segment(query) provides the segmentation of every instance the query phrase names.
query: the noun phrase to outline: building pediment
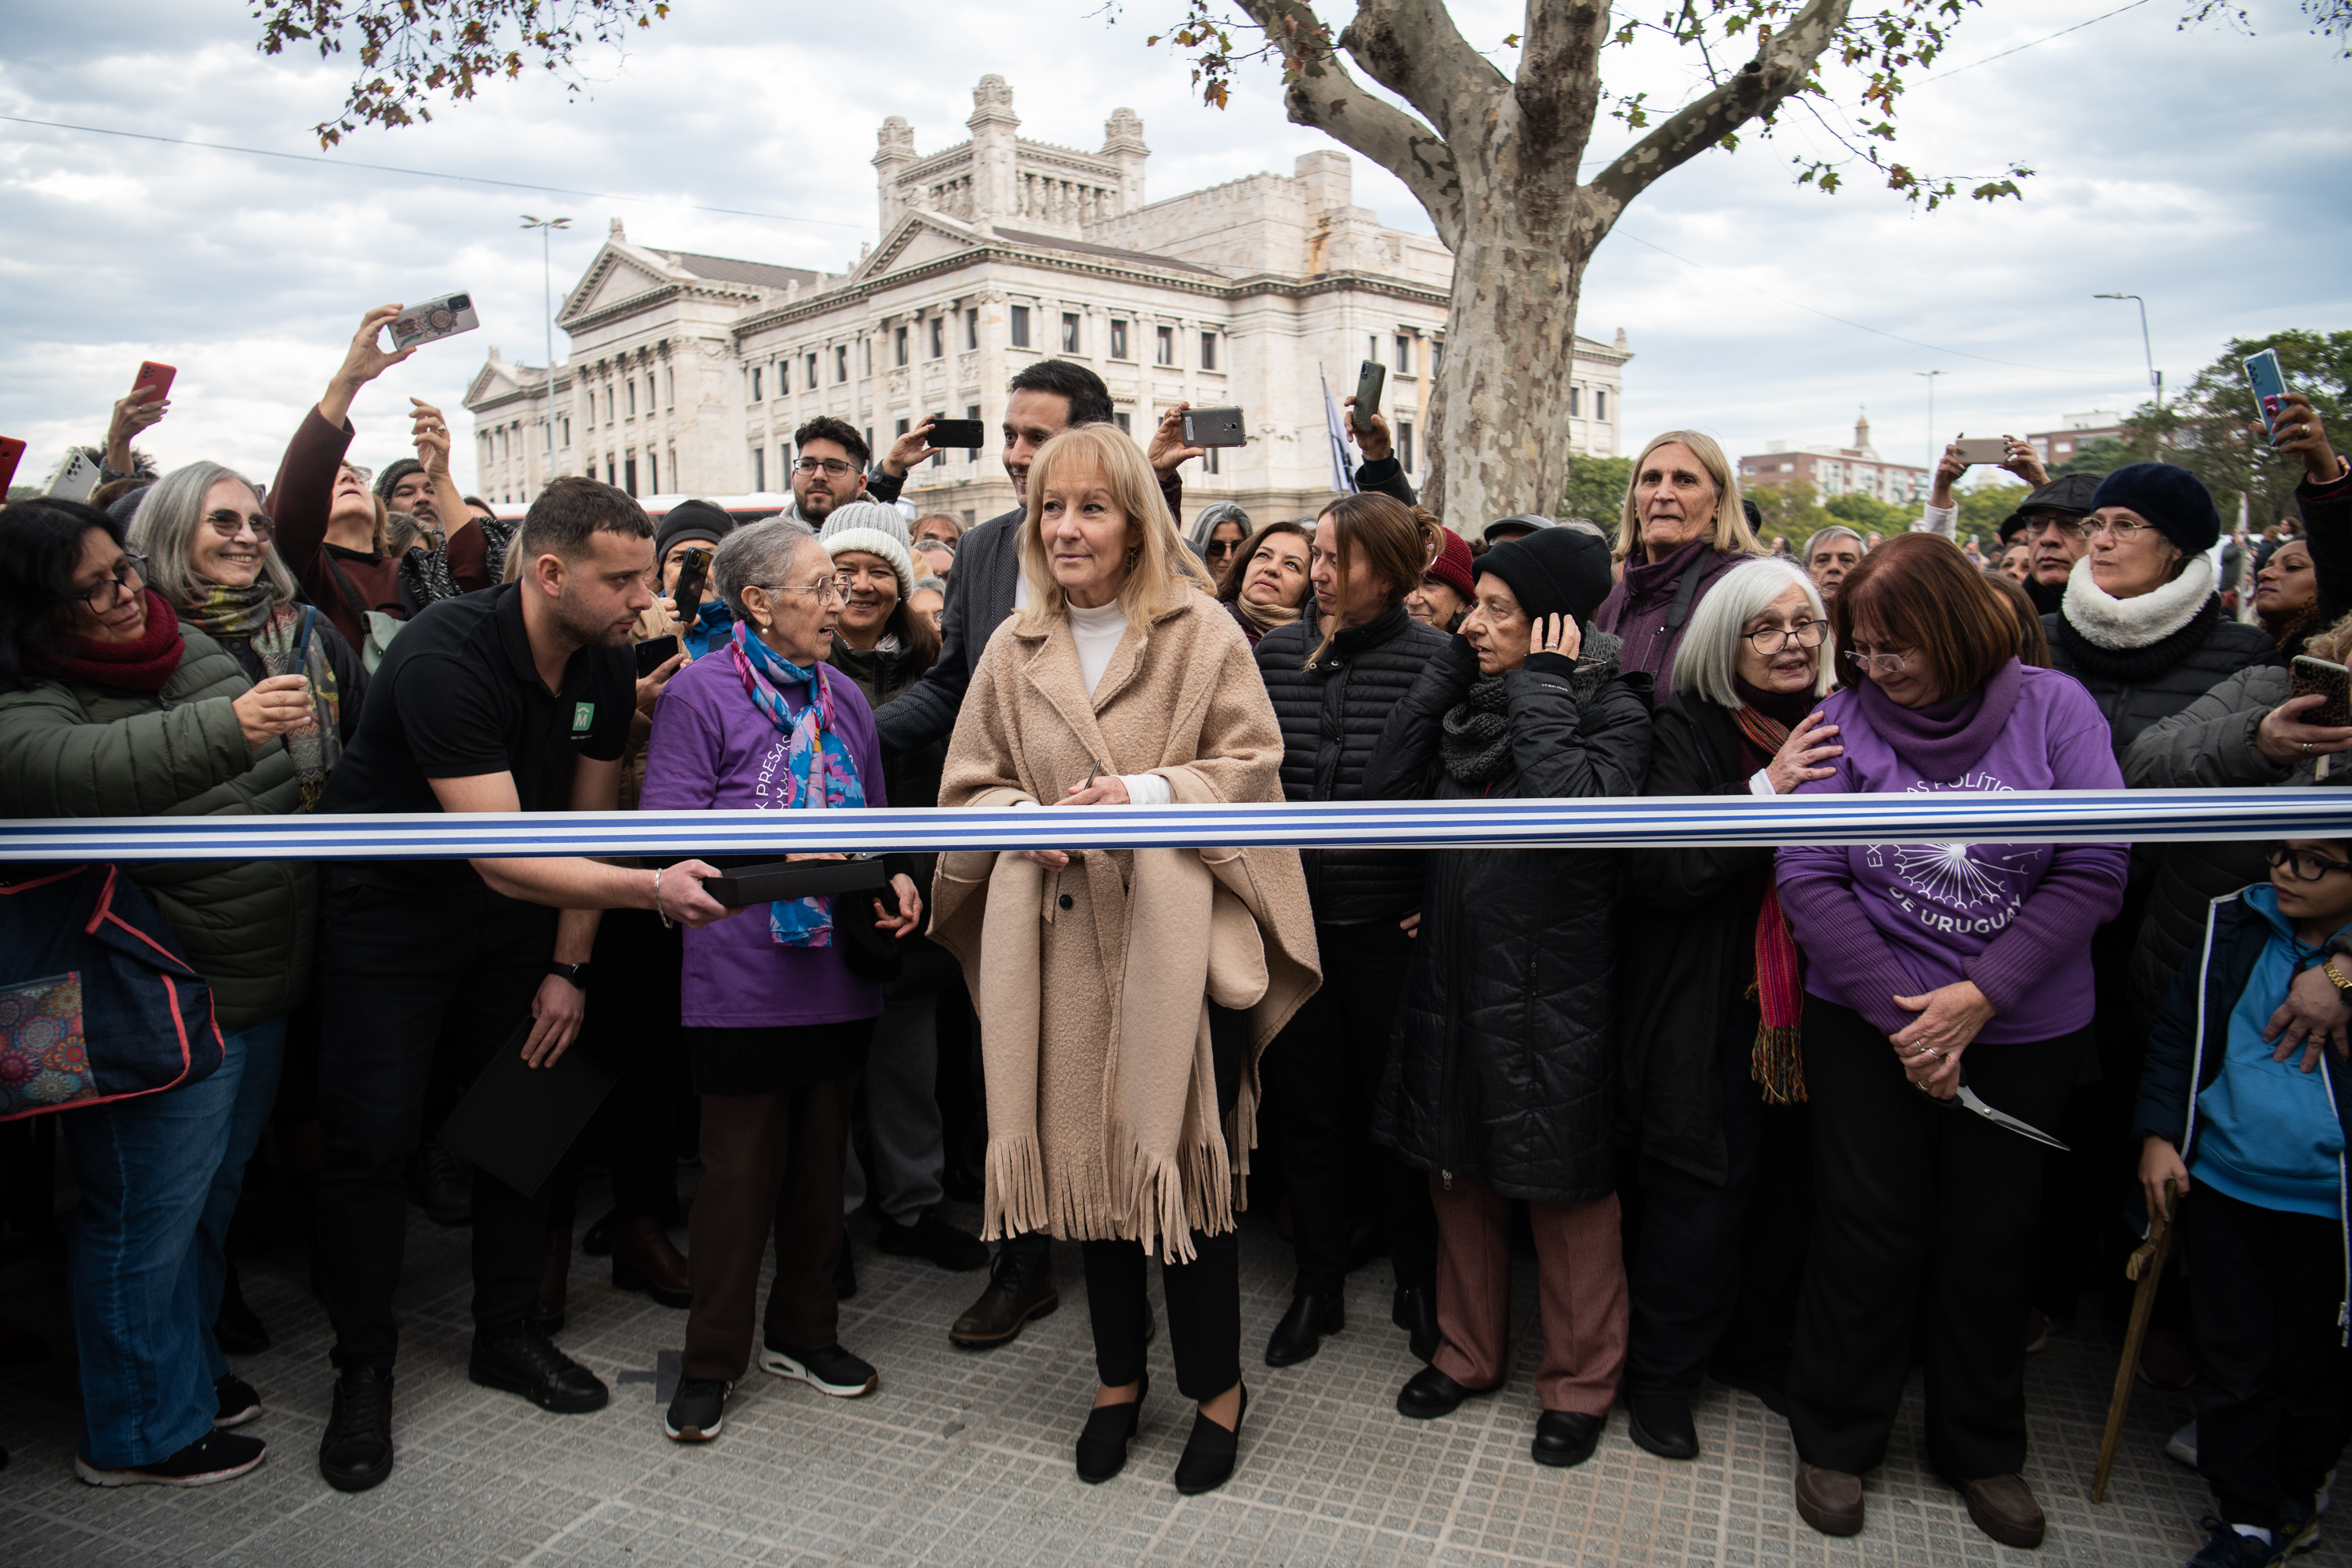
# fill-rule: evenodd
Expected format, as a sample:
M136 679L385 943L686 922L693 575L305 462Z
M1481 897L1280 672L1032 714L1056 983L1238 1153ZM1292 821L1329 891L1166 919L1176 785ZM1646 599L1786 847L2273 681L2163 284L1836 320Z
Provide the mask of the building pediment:
M656 258L638 256L609 242L602 249L580 282L567 297L558 315L557 325L568 328L573 321L660 289L676 286L681 280Z
M984 247L988 238L971 227L932 213L919 210L903 216L875 249L849 274L848 282L860 283L894 272Z

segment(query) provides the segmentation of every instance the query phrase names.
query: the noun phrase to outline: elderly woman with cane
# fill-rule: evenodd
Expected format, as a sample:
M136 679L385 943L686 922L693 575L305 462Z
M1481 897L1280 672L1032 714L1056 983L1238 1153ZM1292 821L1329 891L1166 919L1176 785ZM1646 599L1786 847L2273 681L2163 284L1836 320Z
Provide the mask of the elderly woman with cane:
M1148 1396L1146 1260L1160 1256L1179 1387L1198 1407L1174 1483L1186 1495L1217 1488L1233 1473L1247 1395L1240 1378L1239 1262L1234 1222L1255 1126L1258 1054L1318 984L1311 911L1295 850L1149 848L944 855L935 884L934 937L962 961L981 1016L989 1123L983 1214L989 1237L1034 1231L1082 1241L1099 1385L1075 1453L1080 1480L1103 1483L1121 1470ZM1113 426L1096 425L1057 435L1034 458L1020 548L1027 599L981 657L951 741L940 805L1071 809L1098 805L1278 801L1282 736L1242 631L1183 572L1183 546L1142 451Z

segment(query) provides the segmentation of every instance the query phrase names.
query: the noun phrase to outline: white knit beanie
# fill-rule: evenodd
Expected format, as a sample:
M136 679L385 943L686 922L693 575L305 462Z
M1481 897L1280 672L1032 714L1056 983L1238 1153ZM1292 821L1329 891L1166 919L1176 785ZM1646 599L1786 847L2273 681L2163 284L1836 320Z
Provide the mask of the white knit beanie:
M835 508L825 520L818 536L834 559L847 552L865 551L887 561L897 577L900 601L909 598L915 576L906 521L898 508L873 501L855 501Z

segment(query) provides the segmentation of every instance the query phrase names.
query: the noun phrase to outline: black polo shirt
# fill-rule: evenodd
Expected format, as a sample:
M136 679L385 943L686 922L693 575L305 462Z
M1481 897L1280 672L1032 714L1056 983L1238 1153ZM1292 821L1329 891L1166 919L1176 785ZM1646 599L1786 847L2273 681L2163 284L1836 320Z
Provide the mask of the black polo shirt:
M534 664L524 623L520 584L509 584L433 604L401 628L368 686L357 735L335 768L320 809L348 814L437 812L441 807L429 781L509 772L525 811L562 811L570 805L575 759L615 761L623 755L635 700L634 662L628 647L577 650L566 664L560 690L550 692ZM350 862L343 873L373 885L416 891L458 890L480 885L477 872L464 860Z

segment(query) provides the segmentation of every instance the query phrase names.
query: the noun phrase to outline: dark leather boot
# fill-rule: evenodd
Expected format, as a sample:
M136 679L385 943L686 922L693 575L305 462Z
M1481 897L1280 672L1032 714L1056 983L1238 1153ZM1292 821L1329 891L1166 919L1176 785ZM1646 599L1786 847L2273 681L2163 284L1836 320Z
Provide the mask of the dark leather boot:
M568 1226L562 1229L550 1229L546 1234L546 1250L538 1296L529 1321L544 1336L561 1331L565 1321L568 1279L574 1236Z
M950 1328L950 1342L965 1348L987 1348L1012 1341L1029 1319L1048 1315L1059 1306L1049 1247L1016 1241L1000 1246L989 1283L978 1300Z
M693 1289L687 1261L655 1217L621 1217L611 1229L612 1282L616 1289L644 1292L663 1306L677 1309L691 1307Z
M1286 1367L1309 1359L1318 1352L1321 1334L1339 1332L1345 1326L1344 1299L1339 1295L1308 1291L1297 1294L1271 1335L1264 1356L1268 1366Z

